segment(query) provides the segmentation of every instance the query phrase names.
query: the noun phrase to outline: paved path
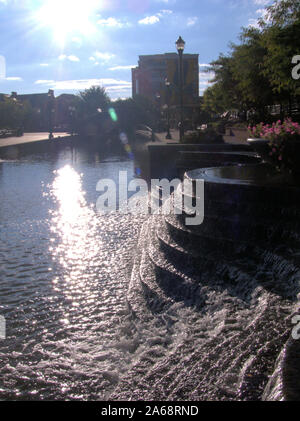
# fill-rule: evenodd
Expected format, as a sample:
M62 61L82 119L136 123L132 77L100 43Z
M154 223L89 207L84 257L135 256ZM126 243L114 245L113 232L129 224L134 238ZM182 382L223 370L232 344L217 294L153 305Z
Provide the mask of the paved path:
M165 143L179 143L179 131L177 130L170 130L171 135L172 139L166 139L167 132L159 133L155 133L156 138L158 138L160 142Z
M49 132L42 132L38 133L26 133L22 136L20 137L16 137L0 138L0 147L18 145L26 143L36 142L44 140L47 140L49 136ZM68 133L55 133L53 134L54 138L63 137L67 137L71 135Z
M179 143L179 131L177 130L171 130L171 134L172 138L171 140L166 139L166 132L164 133L155 133L156 138L159 139L160 142L165 143ZM247 141L244 139L232 136L223 135L224 142L230 144L247 144Z

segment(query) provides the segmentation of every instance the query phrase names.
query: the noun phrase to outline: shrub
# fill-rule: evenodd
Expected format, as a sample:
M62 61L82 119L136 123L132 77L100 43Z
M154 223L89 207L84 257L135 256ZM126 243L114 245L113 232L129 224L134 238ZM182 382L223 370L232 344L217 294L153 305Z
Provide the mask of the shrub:
M199 131L195 131L186 133L184 137L183 143L190 144L212 144L224 143L223 136L220 134L215 130L211 128L207 128L209 129Z

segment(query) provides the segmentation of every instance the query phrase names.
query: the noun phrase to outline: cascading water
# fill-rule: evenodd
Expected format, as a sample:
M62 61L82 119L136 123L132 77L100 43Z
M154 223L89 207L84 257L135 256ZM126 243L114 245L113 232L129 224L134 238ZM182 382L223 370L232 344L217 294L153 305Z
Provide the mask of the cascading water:
M104 162L97 158L91 162L67 151L54 161L44 159L0 163L0 193L4 200L0 203L1 231L0 313L7 319L7 339L0 342L0 399L76 399L211 400L284 399L281 373L267 386L270 377L276 370L276 360L290 336L292 311L296 308L299 289L299 262L298 209L275 209L278 217L287 222L284 230L271 229L266 243L253 241L261 228L248 232L249 238L227 238L230 233L239 236L240 230L230 229L242 223L238 216L242 211L246 216L255 211L263 224L270 226L271 213L265 213L268 202L251 208L246 203L206 200L206 222L193 230L185 226L181 217L156 215L150 217L114 214L101 216L96 214L94 206L97 198L96 185L100 178L117 179L118 171L126 171L133 177L133 163L128 161ZM277 362L280 369L285 354ZM283 244L274 243L278 235ZM229 219L217 218L225 213Z

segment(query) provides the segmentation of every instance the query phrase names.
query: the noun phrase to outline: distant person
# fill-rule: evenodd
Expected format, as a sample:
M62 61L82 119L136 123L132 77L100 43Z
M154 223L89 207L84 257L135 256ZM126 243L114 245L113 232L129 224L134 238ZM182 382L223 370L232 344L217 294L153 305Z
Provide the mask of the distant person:
M154 131L152 128L151 134L151 138L152 142L155 142L155 136Z

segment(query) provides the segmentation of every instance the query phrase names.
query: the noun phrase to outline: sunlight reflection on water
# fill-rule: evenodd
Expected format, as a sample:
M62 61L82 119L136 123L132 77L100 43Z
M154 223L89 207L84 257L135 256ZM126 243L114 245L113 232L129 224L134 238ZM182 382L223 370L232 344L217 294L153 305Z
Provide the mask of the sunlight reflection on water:
M0 311L7 319L7 340L0 343L0 399L102 399L116 383L118 377L128 369L130 350L136 346L122 337L127 331L120 336L120 328L126 321L126 295L136 241L143 218L115 213L100 216L96 213L97 183L100 178L118 179L119 171L128 171L129 180L134 176L134 162L114 159L103 162L80 153L66 150L53 161L46 158L16 162L5 162L0 164L0 195L6 199L0 203ZM116 347L124 340L124 347Z
M49 249L55 259L65 268L63 284L61 288L67 299L71 301L73 307L77 307L83 302L87 302L90 304L95 300L96 296L89 287L89 279L88 274L91 264L101 253L102 244L97 235L97 218L92 207L87 204L82 186L81 176L75 169L68 165L55 172L56 177L54 180L51 193L58 203L58 209L52 212L52 218L51 231L60 237L61 241L56 247L50 247ZM59 289L57 288L58 279L54 279L55 290ZM65 318L63 322L69 322Z

